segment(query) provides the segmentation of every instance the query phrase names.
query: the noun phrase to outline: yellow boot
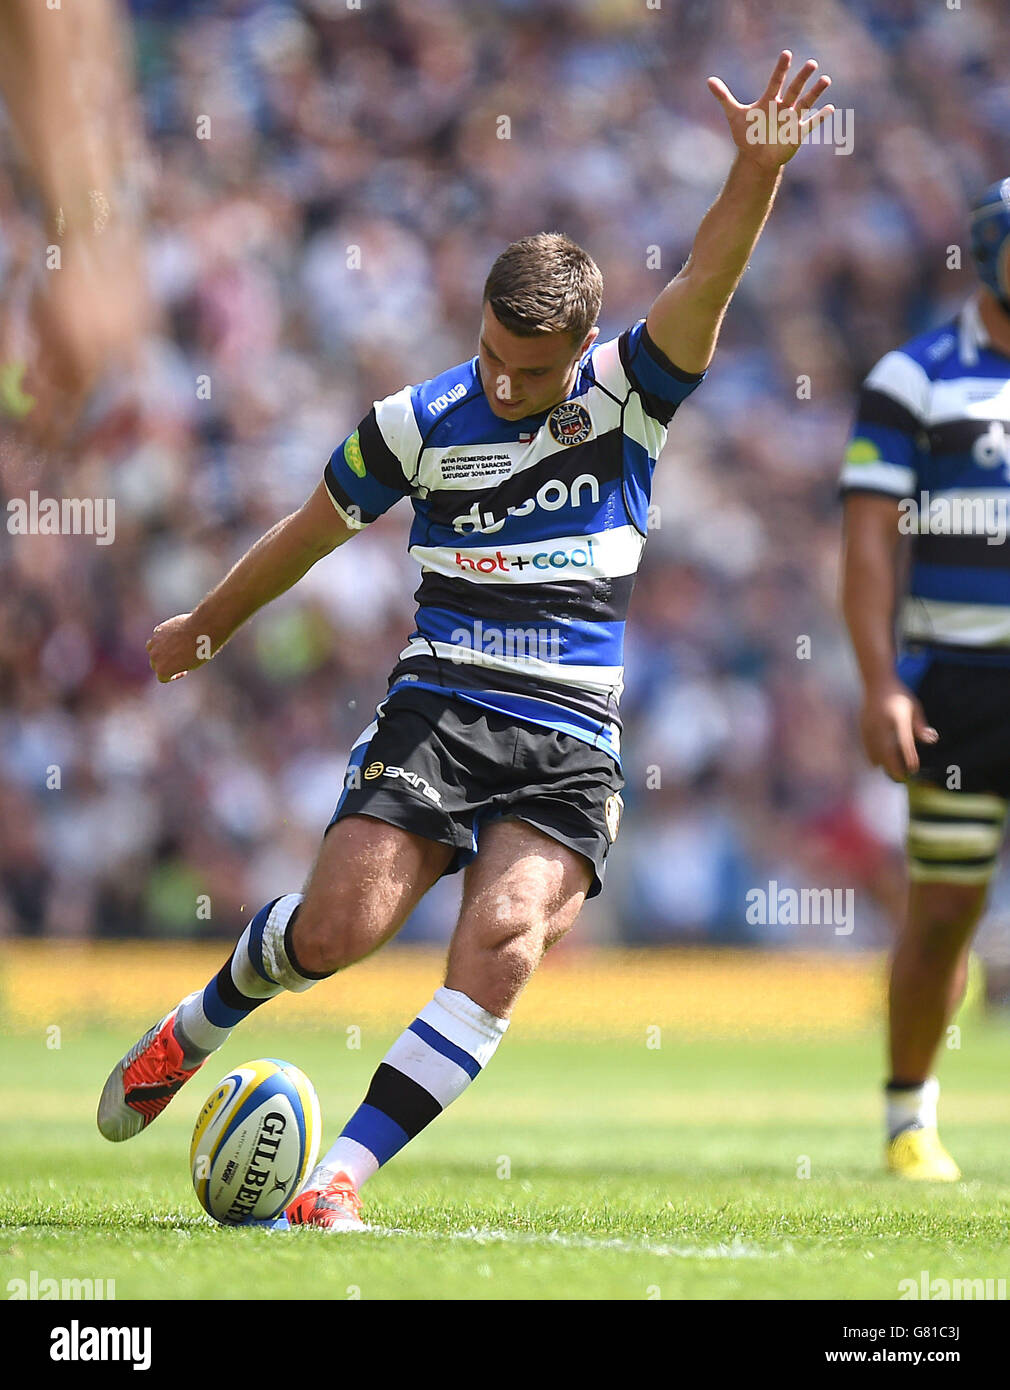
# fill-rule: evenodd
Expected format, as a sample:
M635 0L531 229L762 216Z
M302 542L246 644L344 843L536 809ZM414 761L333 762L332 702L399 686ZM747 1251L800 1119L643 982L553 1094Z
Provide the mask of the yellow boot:
M888 1144L886 1150L886 1161L889 1171L909 1180L924 1181L957 1182L961 1177L961 1172L955 1162L940 1142L937 1129L912 1127L901 1131Z

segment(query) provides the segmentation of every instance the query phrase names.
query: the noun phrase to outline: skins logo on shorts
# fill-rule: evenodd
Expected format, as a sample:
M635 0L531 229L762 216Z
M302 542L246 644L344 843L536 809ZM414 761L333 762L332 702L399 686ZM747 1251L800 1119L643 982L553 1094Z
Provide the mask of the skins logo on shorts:
M374 761L366 767L363 775L365 780L372 780L381 777L404 781L410 786L421 793L424 797L438 805L441 805L441 793L424 778L415 772L396 766L387 766L380 761Z
M607 798L605 805L605 816L607 828L612 842L616 841L623 809L623 801L620 794L613 794Z
M366 468L361 451L358 431L357 430L346 440L343 451L344 458L350 469L360 478L364 478L366 474Z
M577 402L566 402L556 407L549 416L547 423L552 439L565 446L577 445L588 439L592 432L592 421L588 410Z

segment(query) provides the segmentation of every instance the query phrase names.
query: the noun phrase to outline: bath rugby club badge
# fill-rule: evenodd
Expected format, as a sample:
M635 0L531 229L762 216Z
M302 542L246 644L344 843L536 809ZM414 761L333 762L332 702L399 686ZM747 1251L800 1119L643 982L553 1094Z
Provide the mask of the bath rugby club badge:
M567 446L577 445L588 439L592 432L592 420L586 408L577 402L566 402L556 407L549 416L547 423L552 437L558 443Z
M607 798L605 805L605 816L607 828L612 842L616 841L623 807L622 797L618 794L613 794Z

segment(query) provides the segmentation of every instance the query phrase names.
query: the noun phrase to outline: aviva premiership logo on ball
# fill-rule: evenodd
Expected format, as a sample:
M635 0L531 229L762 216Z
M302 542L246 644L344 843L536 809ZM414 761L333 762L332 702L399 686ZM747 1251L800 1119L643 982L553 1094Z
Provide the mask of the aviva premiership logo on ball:
M584 406L576 402L566 402L556 407L549 416L547 422L550 433L554 440L560 444L567 446L580 444L589 438L592 432L592 422L589 413Z

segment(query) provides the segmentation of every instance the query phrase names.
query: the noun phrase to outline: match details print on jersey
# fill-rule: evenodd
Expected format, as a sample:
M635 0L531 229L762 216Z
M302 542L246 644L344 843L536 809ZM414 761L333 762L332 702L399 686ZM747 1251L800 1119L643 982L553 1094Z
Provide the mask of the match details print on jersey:
M499 420L486 401L476 358L378 402L329 460L324 479L335 506L351 527L367 526L404 496L410 496L415 514L408 548L421 567L416 626L390 677L390 693L405 685L441 691L519 719L557 729L619 756L624 631L634 580L644 549L653 472L676 408L705 376L683 373L655 346L642 320L617 338L595 346L582 359L570 397L541 414L514 421Z

